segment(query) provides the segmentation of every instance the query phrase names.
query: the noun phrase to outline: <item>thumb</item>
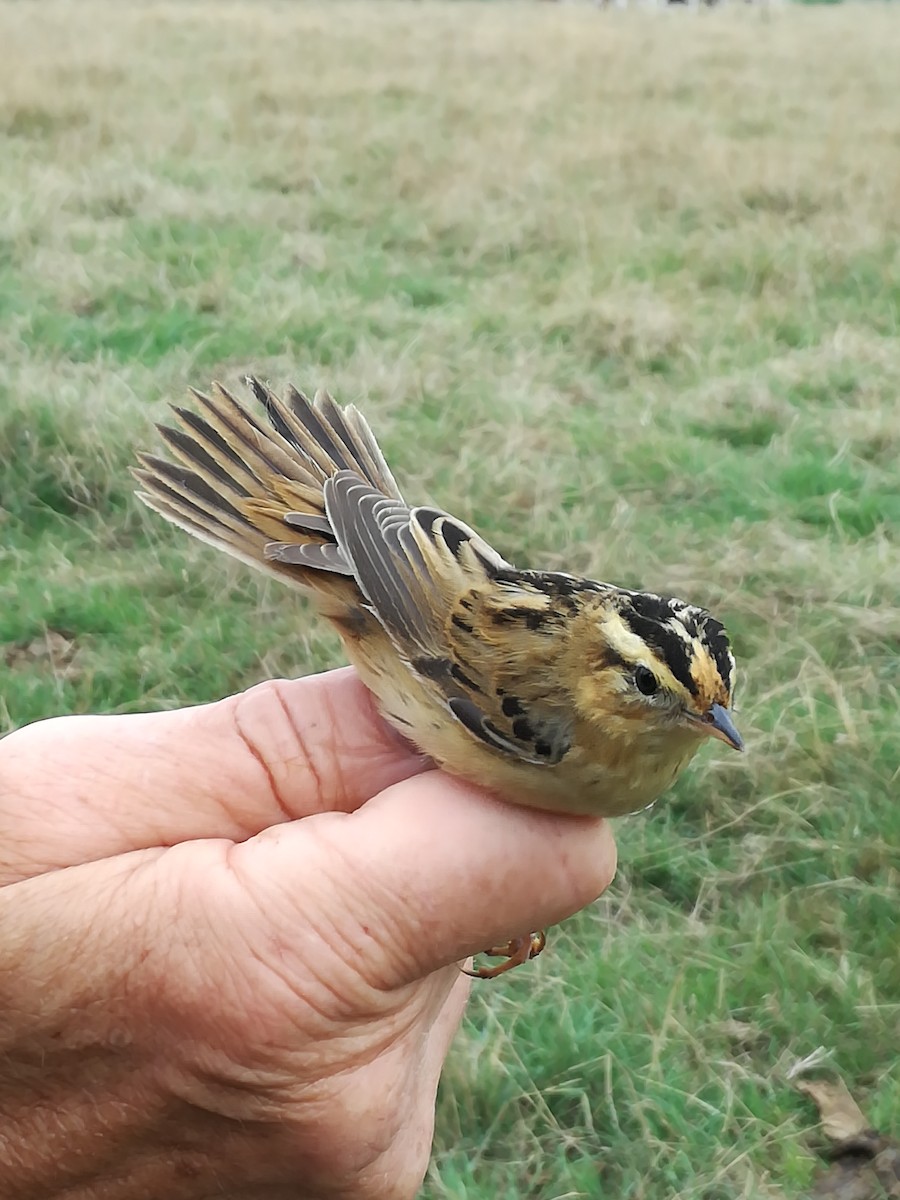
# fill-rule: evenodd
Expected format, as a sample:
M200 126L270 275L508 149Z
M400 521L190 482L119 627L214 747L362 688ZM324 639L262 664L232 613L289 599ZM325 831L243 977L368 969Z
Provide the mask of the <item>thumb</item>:
M65 717L39 722L8 736L0 747L0 885L44 872L141 849L205 838L244 839L271 825L331 809L353 810L382 788L423 768L423 759L400 741L376 712L370 695L352 670L346 669L293 681L270 681L221 701L197 707L141 715Z

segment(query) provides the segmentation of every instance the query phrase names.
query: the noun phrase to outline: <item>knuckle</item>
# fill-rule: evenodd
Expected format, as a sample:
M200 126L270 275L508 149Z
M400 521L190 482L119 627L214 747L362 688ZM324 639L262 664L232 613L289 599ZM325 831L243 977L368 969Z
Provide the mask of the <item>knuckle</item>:
M272 679L238 696L233 711L234 728L248 753L256 762L274 804L287 821L332 806L335 791L341 792L340 773L326 703L301 713L288 697L286 681Z

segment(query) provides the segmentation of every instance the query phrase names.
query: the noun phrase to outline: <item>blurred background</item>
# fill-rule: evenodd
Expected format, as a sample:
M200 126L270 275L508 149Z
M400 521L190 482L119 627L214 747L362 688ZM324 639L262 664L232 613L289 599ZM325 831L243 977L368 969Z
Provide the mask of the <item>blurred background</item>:
M807 1055L845 1079L874 1127L897 1126L900 1109L900 731L898 727L900 452L900 5L600 9L587 4L386 2L4 3L0 10L0 677L0 730L56 713L141 711L212 699L272 675L300 674L341 663L340 646L299 597L194 542L136 506L129 472L137 448L153 448L166 404L215 376L234 388L247 370L363 406L409 498L433 500L475 526L517 564L562 569L688 597L713 609L732 631L740 670L737 704L746 755L710 746L654 812L618 822L621 870L607 898L554 933L540 961L479 988L442 1084L427 1199L614 1196L650 1200L793 1196L811 1187L821 1143L815 1109L787 1077Z

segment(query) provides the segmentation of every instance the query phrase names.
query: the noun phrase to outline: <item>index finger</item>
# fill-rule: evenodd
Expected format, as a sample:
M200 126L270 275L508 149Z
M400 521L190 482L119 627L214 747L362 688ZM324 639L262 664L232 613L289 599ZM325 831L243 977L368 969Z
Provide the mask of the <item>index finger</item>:
M272 825L325 811L353 812L371 796L423 769L426 762L387 727L352 668L291 681L271 681L209 705L154 714L55 718L17 731L0 744L0 885L50 870L140 849L208 837L242 840Z

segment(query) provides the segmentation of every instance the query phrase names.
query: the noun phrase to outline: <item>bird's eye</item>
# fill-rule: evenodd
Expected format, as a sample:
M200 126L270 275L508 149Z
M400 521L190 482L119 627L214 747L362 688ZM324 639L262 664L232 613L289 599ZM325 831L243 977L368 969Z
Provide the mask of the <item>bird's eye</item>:
M639 664L635 670L634 677L635 686L643 695L648 696L654 695L659 690L659 683L653 672L643 664Z

